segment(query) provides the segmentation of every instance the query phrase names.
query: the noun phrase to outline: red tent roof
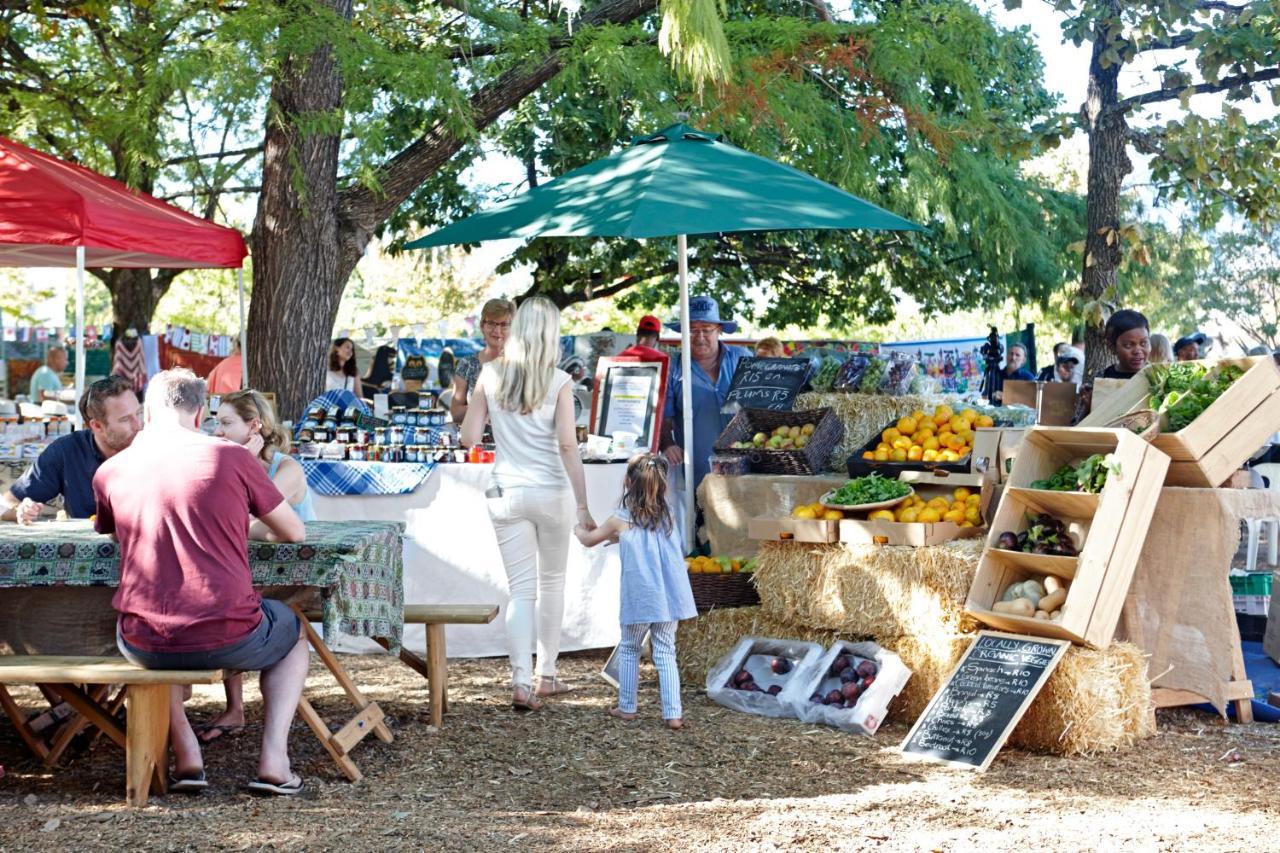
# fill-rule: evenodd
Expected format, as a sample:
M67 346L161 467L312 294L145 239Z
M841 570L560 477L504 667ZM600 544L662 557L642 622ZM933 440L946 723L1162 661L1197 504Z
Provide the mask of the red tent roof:
M201 219L94 172L0 137L0 267L75 267L75 247L86 247L86 267L185 268L233 268L241 266L248 250L239 231Z

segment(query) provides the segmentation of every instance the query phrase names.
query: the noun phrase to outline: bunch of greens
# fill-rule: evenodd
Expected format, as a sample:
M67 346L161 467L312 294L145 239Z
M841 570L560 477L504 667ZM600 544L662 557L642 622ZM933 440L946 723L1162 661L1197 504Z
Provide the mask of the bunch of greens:
M1119 474L1119 463L1115 461L1111 454L1095 454L1090 456L1077 466L1064 465L1048 479L1033 481L1030 487L1034 489L1058 491L1081 491L1095 494L1101 492L1109 473Z
M814 391L825 392L832 389L841 366L840 361L832 356L826 356L822 361L814 376L809 381Z
M1178 432L1193 421L1245 372L1241 367L1226 365L1211 369L1200 363L1187 363L1157 364L1148 368L1148 378L1152 391L1148 406L1159 413L1167 413L1170 432Z
M829 503L850 506L877 503L906 496L911 490L911 486L897 480L883 478L874 473L870 475L851 480L834 492L828 500Z

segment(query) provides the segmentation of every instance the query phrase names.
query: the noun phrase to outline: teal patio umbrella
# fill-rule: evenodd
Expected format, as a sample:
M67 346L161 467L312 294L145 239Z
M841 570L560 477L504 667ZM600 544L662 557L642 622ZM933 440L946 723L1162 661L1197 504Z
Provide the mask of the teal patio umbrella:
M734 232L813 229L923 231L920 226L791 167L755 155L723 141L720 136L679 123L650 135L636 138L628 147L407 244L412 249L513 238L584 237L677 238L682 342L681 354L682 376L691 376L688 319L687 236ZM684 455L686 519L693 524L693 456L687 447ZM692 391L689 381L682 381L685 442L692 436Z

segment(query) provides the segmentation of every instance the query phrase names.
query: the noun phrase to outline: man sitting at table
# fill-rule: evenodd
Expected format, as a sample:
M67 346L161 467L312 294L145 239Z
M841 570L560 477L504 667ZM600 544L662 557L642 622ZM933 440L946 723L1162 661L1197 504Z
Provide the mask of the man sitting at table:
M88 518L96 513L92 483L94 475L103 462L129 447L141 427L140 403L129 381L120 376L112 376L90 384L81 400L80 409L83 421L89 428L56 439L44 450L18 481L0 495L0 519L28 524L36 520L44 509L44 503L62 494L67 515L72 518Z
M114 534L121 544L120 583L112 604L119 613L116 638L122 655L136 664L151 669L221 669L261 672L265 719L257 779L248 785L252 792L288 796L302 791L302 779L292 772L288 752L288 734L308 668L308 650L297 615L280 601L262 600L253 587L248 562L248 537L299 543L306 528L253 455L238 444L199 433L206 384L185 368L158 373L149 384L145 406L146 424L132 445L102 465L94 479L98 532ZM170 732L175 762L174 791L196 791L206 786L199 743L183 709L183 687L174 687L171 694Z

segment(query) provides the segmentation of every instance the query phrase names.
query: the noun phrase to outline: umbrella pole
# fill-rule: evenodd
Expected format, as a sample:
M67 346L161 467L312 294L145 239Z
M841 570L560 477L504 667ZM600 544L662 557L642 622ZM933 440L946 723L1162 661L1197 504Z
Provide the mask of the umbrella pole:
M85 287L85 248L77 245L76 250L76 338L75 387L77 408L84 391L85 380L84 317ZM88 424L84 423L81 428L87 428Z
M686 550L692 550L696 543L695 491L692 395L692 370L690 345L689 294L687 276L687 235L677 235L681 330L682 406L683 421L685 537Z
M245 309L245 293L243 267L239 267L237 272L239 303L239 339L242 368L242 388L249 388L247 361Z

